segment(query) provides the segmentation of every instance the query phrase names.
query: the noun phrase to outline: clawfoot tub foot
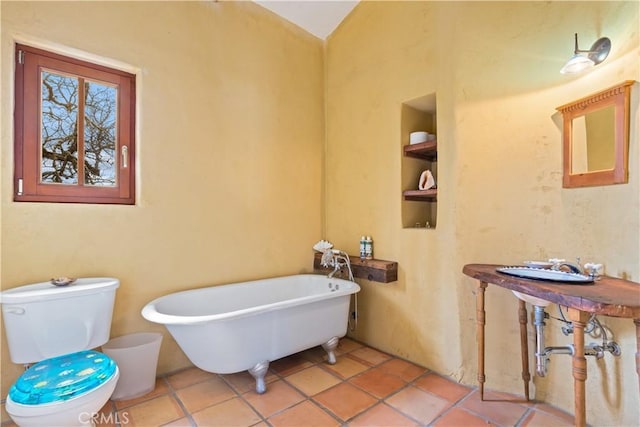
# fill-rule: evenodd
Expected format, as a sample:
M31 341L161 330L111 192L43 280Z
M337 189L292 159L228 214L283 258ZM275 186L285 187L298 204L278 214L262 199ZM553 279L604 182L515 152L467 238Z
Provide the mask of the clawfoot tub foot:
M256 381L256 391L258 394L262 394L266 392L265 376L268 370L269 365L269 361L264 361L256 364L256 365L247 371L253 376Z
M336 357L334 351L337 347L339 342L339 338L334 336L334 337L330 338L326 343L322 344L323 349L327 352L328 358L328 363L332 365L336 363Z

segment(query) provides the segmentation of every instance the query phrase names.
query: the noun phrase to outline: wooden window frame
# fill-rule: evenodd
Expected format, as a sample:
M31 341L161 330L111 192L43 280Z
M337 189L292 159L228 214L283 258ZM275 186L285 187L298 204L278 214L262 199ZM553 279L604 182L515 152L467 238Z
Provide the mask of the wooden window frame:
M135 136L135 75L119 70L16 43L15 100L14 127L14 202L52 202L75 203L118 204L135 205L135 167L136 163ZM82 177L78 177L78 185L42 183L40 177L41 155L40 127L41 119L41 73L43 69L81 78L108 83L117 86L118 123L115 154L117 179L114 187L105 187L84 185Z

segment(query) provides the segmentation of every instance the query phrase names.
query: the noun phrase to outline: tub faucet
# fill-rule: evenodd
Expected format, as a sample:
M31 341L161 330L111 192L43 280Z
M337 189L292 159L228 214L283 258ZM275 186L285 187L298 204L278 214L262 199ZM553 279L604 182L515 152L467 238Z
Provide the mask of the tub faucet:
M350 262L349 262L347 254L342 253L342 251L332 250L332 256L330 261L327 266L333 266L334 270L330 273L329 273L328 277L331 278L339 271L344 267L348 266Z
M334 263L334 270L328 274L328 277L331 278L347 264L340 260L336 257L336 261Z
M334 267L334 270L327 276L332 279L334 275L344 267L347 267L349 275L349 280L353 281L353 274L351 268L349 256L346 252L340 250L332 249L327 249L323 254L321 260L321 264L325 267Z

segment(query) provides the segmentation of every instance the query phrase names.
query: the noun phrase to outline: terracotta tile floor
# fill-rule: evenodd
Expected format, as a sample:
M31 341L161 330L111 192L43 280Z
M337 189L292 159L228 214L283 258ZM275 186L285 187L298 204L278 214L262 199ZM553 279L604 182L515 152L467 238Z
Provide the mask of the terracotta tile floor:
M154 391L142 397L126 401L108 402L102 410L103 416L99 426L213 426L217 427L238 426L290 426L295 427L318 426L466 426L573 426L573 417L545 404L523 401L522 397L486 391L485 401L480 401L477 389L461 385L424 368L363 345L345 337L337 349L338 361L333 367L324 362L325 352L319 347L272 362L267 377L267 392L262 395L255 394L253 378L246 372L229 375L215 375L193 367L159 377ZM2 421L8 420L3 404ZM12 426L11 421L2 423L2 427Z

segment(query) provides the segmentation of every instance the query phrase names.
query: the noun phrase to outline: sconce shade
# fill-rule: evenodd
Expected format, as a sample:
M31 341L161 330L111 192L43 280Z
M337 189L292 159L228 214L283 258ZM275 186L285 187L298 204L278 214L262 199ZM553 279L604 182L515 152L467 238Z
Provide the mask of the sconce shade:
M565 74L571 74L580 72L595 65L594 61L587 57L581 54L576 54L564 65L560 71L560 73Z
M565 74L577 73L594 66L604 61L607 57L611 48L611 41L606 37L602 37L595 42L589 50L580 50L578 46L578 36L575 32L575 43L574 56L564 65L560 71L560 73Z

